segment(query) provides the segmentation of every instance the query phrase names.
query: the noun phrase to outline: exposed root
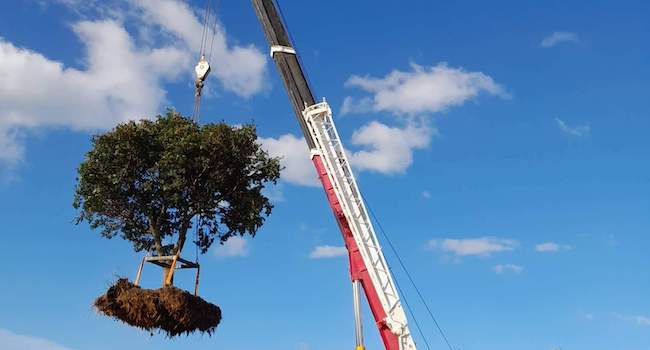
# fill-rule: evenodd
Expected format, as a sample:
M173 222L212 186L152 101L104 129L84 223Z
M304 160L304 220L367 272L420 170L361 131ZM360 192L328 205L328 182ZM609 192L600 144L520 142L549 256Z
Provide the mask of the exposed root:
M172 338L183 333L188 334L198 331L210 335L215 331L221 320L221 311L219 307L204 300L188 292L172 286L154 290L141 288L131 283L126 279L118 279L115 284L110 287L105 294L96 299L94 305L102 313L128 324L151 332L157 330Z

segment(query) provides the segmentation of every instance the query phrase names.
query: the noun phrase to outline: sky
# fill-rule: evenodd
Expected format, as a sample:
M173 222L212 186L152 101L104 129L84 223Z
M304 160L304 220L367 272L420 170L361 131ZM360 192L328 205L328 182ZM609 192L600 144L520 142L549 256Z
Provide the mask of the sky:
M455 349L470 350L647 350L650 343L650 142L650 5L644 1L366 1L279 1L316 97L327 98L363 193ZM201 122L256 123L261 144L273 155L283 157L282 182L267 191L276 207L255 239L234 239L202 256L201 296L223 308L224 319L213 337L195 335L171 340L134 329L99 315L90 305L117 276L134 277L141 255L120 239L107 240L84 224L74 226L72 202L77 167L90 146L90 137L127 120L153 117L170 106L189 116L193 100L192 71L200 44L203 1L159 0L23 0L0 2L0 220L4 262L0 266L0 350L205 349L321 350L354 347L351 289L342 239L309 160L309 155L250 2L220 1L211 61L213 69L203 98ZM386 257L412 308L411 327L419 349L427 349L412 320L415 315L432 350L447 348L391 251L385 247ZM365 336L368 350L383 348L364 303ZM142 284L156 289L160 273L148 266ZM192 288L192 274L177 275L177 286Z

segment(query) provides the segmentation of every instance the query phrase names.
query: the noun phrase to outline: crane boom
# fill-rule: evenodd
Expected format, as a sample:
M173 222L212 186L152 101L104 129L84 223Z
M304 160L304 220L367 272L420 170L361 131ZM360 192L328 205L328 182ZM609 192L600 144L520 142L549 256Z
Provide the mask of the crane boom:
M315 99L310 88L295 51L292 46L290 39L274 1L252 1L258 17L262 25L266 37L271 47L271 55L274 60L283 80L293 108L308 146L311 149L315 147L314 142L310 135L305 122L302 117L302 112L305 107L315 104Z
M334 123L330 107L325 100L317 104L311 90L274 0L252 0L255 9L271 48L271 54L281 75L310 151L311 158L343 236L349 257L351 278L355 287L354 296L358 295L357 285L362 286L386 350L415 350L416 348L408 327L407 320L396 286L378 240ZM357 349L363 349L360 332L360 324L357 320ZM355 317L359 319L357 302L355 302Z

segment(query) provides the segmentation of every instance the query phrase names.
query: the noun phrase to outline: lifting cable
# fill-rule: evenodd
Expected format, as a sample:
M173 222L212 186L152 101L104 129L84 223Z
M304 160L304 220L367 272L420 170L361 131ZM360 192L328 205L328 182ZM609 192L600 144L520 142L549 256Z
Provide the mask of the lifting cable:
M207 0L206 5L204 11L204 20L202 34L201 44L199 52L200 55L203 55L205 53L206 45L206 39L208 36L209 29L209 25L211 10L211 0Z
M212 37L210 43L210 47L208 57L208 62L212 62L212 57L213 49L215 38L217 31L218 18L217 15L216 15L220 7L220 0L216 0L214 8L214 13L212 25ZM207 45L207 40L206 43Z
M418 331L425 344L427 349L431 350L431 348L426 337L425 336L419 323L416 316L411 307L406 296L401 287L397 279L395 278L394 280L399 293L404 296L404 302L410 315L411 315ZM388 267L390 268L388 269L392 271L392 268Z
M213 5L212 0L206 0L206 5L204 11L203 27L198 62L195 68L196 77L195 86L194 105L192 115L192 119L198 123L200 116L200 112L201 96L204 83L208 76L211 70L209 60L211 59L214 41L216 35L217 19L216 12L218 8L213 9ZM209 58L206 60L206 54L208 50L209 45ZM216 5L218 7L218 0Z
M205 82L211 70L210 63L213 51L214 42L217 30L217 11L219 7L219 0L214 4L214 10L212 0L206 0L204 12L203 27L198 62L194 69L196 75L194 101L193 111L191 116L192 120L198 124L200 120L200 110L202 90ZM200 220L197 216L194 227L195 257L195 261L198 265L199 259L199 232ZM206 53L208 57L206 60Z
M361 194L362 199L364 200L369 211L389 246L396 257L401 267L404 271L408 279L415 290L421 302L425 307L429 315L443 339L450 350L454 350L448 339L448 338L437 320L420 291L392 242L385 231L378 218L368 203L367 199ZM409 310L411 310L408 304L405 297L405 302ZM400 290L400 288L396 280L396 284ZM418 329L419 329L419 325L415 322ZM415 319L413 312L411 311L411 313ZM428 348L428 343L425 341Z

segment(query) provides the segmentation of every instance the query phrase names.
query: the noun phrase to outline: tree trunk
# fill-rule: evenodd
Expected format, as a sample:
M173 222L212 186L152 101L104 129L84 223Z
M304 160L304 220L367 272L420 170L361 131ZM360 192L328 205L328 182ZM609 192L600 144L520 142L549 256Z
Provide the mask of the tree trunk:
M159 231L152 217L149 217L149 226L150 232L153 238L154 244L154 246L158 255L162 257L163 253L162 243Z
M164 256L164 253L160 233L152 217L149 217L149 228L154 240L154 245L156 249L158 256ZM178 254L179 256L185 244L187 231L189 227L191 219L185 221L181 227L179 231L179 238L176 244L175 248L171 253L175 255ZM162 272L162 286L164 287L168 286L167 283L167 277L171 270L171 266L169 267L163 267ZM173 274L169 284L169 285L173 285ZM172 263L170 260L170 265Z
M154 241L154 245L156 252L158 256L164 256L164 253L160 233L152 217L150 215L149 220L149 227ZM167 277L171 269L168 267L163 267L162 272L162 286L164 287L167 285L166 280L167 282ZM171 280L170 285L173 285L173 275Z
M168 274L169 274L170 270L170 268L166 268L166 267L161 271L163 271L162 276L162 286L164 287L168 286L166 283ZM173 275L169 285L169 286L174 286L173 285L174 283L174 279Z

